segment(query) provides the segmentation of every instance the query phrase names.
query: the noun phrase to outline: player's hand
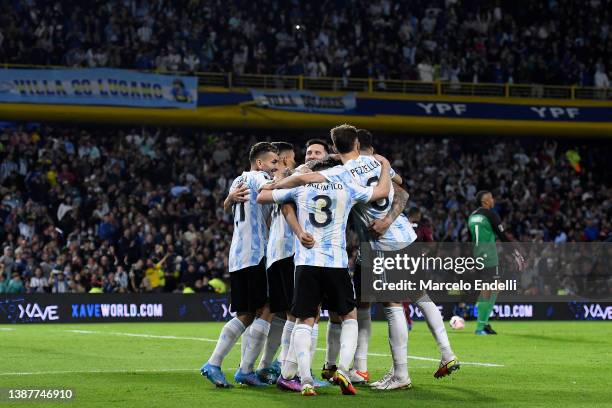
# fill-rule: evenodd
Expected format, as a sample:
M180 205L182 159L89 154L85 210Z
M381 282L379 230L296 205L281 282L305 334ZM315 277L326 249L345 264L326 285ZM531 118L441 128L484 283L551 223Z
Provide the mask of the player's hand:
M294 172L299 174L303 174L312 172L312 171L306 164L302 164L296 168Z
M298 234L298 238L303 246L309 249L313 247L315 243L314 237L310 234L306 232L300 232L302 233Z
M386 163L388 165L390 165L389 161L383 156L375 153L373 157L383 165Z
M515 249L512 254L513 257L517 265L518 271L521 272L526 269L527 263L524 257L519 251Z
M250 190L244 183L240 183L231 193L229 193L230 200L233 202L245 202L249 200Z
M386 217L382 219L376 219L370 224L369 229L370 233L374 238L378 238L382 236L387 231L391 224L391 223Z

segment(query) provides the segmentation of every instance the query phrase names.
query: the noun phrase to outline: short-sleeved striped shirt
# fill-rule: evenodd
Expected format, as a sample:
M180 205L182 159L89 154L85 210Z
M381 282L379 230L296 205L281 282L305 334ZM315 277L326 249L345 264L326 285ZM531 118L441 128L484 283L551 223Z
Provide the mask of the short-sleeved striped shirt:
M291 189L273 190L273 198L276 203L283 203L291 201L296 202L298 220L304 231L309 233L315 238L315 245L310 250L296 241L294 261L295 265L306 265L322 267L341 268L348 268L348 257L346 247L346 228L349 214L353 206L359 202L367 202L373 194L373 188L361 186L351 180L341 182L335 182L313 183Z

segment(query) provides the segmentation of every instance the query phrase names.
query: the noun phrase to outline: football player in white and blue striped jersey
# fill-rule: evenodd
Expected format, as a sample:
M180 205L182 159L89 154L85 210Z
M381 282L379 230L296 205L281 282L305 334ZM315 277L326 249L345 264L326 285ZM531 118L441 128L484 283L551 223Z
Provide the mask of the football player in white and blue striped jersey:
M382 171L378 186L372 187L365 187L358 184L349 176L328 183L320 173L309 173L292 176L264 188L276 188L304 186L285 190L261 191L257 201L263 203L292 201L296 203L299 223L302 228L313 236L315 243L311 249L297 244L295 259L296 269L293 313L299 320L294 332L294 342L303 395L314 395L313 381L310 371L310 336L319 305L326 295L330 310L341 316L342 324L339 366L333 377L335 383L339 384L344 394L354 394L355 390L351 383L347 373L353 359L356 345L357 331L354 290L348 271L348 256L346 250L346 228L350 211L356 203L373 201L387 197L390 189L390 169L388 161L380 156L382 163ZM351 143L350 149L358 146L356 129L348 124L332 129L332 135L339 134ZM290 376L283 372L285 378Z
M408 220L401 212L407 200L407 193L399 187L392 185L388 196L375 202L356 205L352 211L354 224L361 242L369 242L374 251L395 251L406 247L416 239L416 234ZM363 131L358 131L359 149L347 150L346 141L339 137L333 138L334 146L340 153L339 157L343 165L321 172L329 182L340 180L350 179L364 186L376 185L381 176L381 164L370 154L363 154L364 147L359 136ZM405 317L401 303L386 303L384 306L390 329L390 341L396 369L395 381L385 384L393 389L410 387L411 383L407 369L406 343L408 334L405 325ZM359 328L357 347L353 367L349 373L352 382L363 383L370 381L367 366L367 354L371 328L370 304L360 301L357 313ZM391 210L392 204L401 209L394 216L394 220L385 233L375 239L369 234L369 227L374 220L384 218ZM353 277L357 298L360 299L361 287L361 260L359 255L355 264ZM334 369L334 356L330 355L330 361L326 361L323 371L325 376L329 376L328 372ZM401 184L401 179L392 168L389 173L395 183ZM336 316L330 316L330 320L336 320Z
M410 239L403 234L406 230L405 217L402 213L408 196L406 192L404 198L399 200L393 200L392 208L382 217L376 217L369 223L370 231L376 238L374 241L370 240L373 249L386 250L390 249L396 250L416 240L416 234L408 220ZM444 324L443 319L436 304L430 299L425 291L415 302L423 314L432 335L437 343L441 356L440 366L434 375L436 379L449 374L459 368L459 363L452 350ZM374 152L371 133L363 129L358 129L358 136L360 143L360 157L371 158ZM400 388L404 383L398 375L393 375L394 368L382 380L371 384L377 388L386 390ZM404 311L400 311L401 304L390 303L385 305L385 313L391 326L399 326L399 321L405 319ZM391 339L401 350L402 346L401 335ZM360 172L354 167L347 167L353 176ZM399 186L394 186L397 193L402 194L403 189ZM397 239L398 244L393 245L393 239ZM402 185L402 180L398 179L398 184ZM378 247L376 241L382 242Z
M391 188L386 196L375 202L357 204L353 207L358 231L365 242L370 241L375 250L398 250L410 244L417 237L405 216L399 217L407 199L407 194L402 190L398 192L402 199L394 200L394 192ZM360 155L356 129L350 126L343 126L332 130L332 139L343 165L321 171L319 176L332 183L350 184L355 183L365 186L376 185L383 174L381 163L373 157ZM392 344L396 344L394 355L396 374L390 388L407 388L411 385L407 370L407 353L406 349L407 331L402 304L387 304L385 310L392 328ZM357 311L359 327L357 342L358 346L353 368L349 373L351 381L364 382L369 380L367 369L367 350L371 327L370 304L362 303ZM371 221L388 216L391 205L402 208L393 216L398 219L393 222L392 232L387 232L382 243L370 237L367 231ZM331 347L340 341L332 337L340 336L336 330L328 333L328 350L322 376L326 378L332 378L336 369L335 363L338 353L338 347ZM357 261L353 280L358 297L361 288L360 263ZM330 312L330 327L339 323L340 319ZM401 178L389 169L389 175L401 183ZM348 257L345 251L337 256ZM288 184L286 179L283 183Z
M295 315L294 317L288 309L287 316L287 321L284 328L282 336L282 347L280 359L283 365L287 364L294 368L287 370L292 373L297 369L297 359L291 342L293 329L295 324ZM298 222L294 203L289 203L279 207L285 219L284 225L288 227L291 220L291 230L295 233L296 242L298 241L307 247L311 247L314 241L311 235L301 229ZM302 172L311 171L306 164L310 162L327 158L329 154L329 146L324 140L315 138L306 142L305 164L296 169L295 172L302 173ZM301 385L297 378L291 378L287 379L280 376L277 381L278 386L283 389L293 391L301 391ZM311 362L314 357L318 340L318 316L312 329L311 347ZM292 305L293 293L293 266L290 277L288 274L284 280L287 293L291 292L288 298L288 305ZM315 383L315 387L319 387L329 385L328 381L321 381L314 379ZM338 344L339 340L340 324L334 326L338 334ZM272 274L274 274L275 265L272 265ZM290 289L288 285L290 281L292 285ZM328 325L328 330L330 330L332 325ZM272 232L270 242L273 241ZM267 274L270 276L270 269Z
M267 245L266 256L266 268L268 269L276 262L280 260L292 257L295 251L294 246L294 234L287 222L283 217L280 205L272 205L272 215L270 227L270 238ZM274 180L279 180L290 175L294 170L296 165L294 148L291 143L283 142L274 142L273 145L278 149L280 161L278 167ZM278 312L288 310L283 309ZM270 311L274 312L273 307Z
M258 380L253 370L254 363L262 349L270 328L269 320L255 317L257 312L261 314L267 299L267 287L265 265L265 253L268 234L267 221L272 207L265 205L261 205L256 202L257 192L264 184L271 182L279 161L277 149L271 143L261 142L252 146L249 153L250 170L244 172L232 182L229 194L224 203L224 209L233 209L234 228L229 257L229 267L231 286L231 309L238 314L223 327L214 352L207 363L201 368L201 373L218 387L230 387L221 369L223 360L243 332L244 344L240 366L234 377L237 382L249 385L261 386L265 384Z
M295 251L295 241L294 233L284 217L281 204L273 204L272 208L269 237L266 249L266 262L269 308L272 317L270 330L265 344L264 351L256 372L259 379L264 382L271 384L276 383L281 372L281 365L287 354L295 319L290 313L290 309L293 297L294 275L293 255ZM274 179L279 180L291 174L296 166L294 146L290 143L284 142L272 142L278 151L279 161ZM278 348L283 345L278 361L273 361Z

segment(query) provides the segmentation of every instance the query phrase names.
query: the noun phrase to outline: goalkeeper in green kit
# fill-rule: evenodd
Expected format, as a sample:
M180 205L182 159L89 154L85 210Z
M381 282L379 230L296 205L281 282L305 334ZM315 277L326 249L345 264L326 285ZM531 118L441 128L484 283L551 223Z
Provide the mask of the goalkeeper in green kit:
M481 206L468 217L468 227L474 247L474 258L482 257L485 268L481 272L485 278L500 279L499 260L496 244L496 238L503 242L511 242L504 232L504 228L498 214L492 210L495 204L491 191L479 191L476 196L476 201ZM478 299L477 308L478 319L475 334L480 335L490 335L497 334L491 327L488 321L496 301L498 292L482 290ZM524 266L524 259L517 249L513 249L513 255L521 271Z

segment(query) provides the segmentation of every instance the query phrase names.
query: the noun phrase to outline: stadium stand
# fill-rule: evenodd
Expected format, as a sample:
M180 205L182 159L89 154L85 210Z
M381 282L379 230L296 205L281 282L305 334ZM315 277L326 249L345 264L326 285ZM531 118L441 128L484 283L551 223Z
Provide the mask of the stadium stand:
M5 127L0 134L0 198L0 240L3 252L0 258L0 292L91 292L147 292L222 291L227 274L227 254L232 231L231 217L221 209L230 181L247 167L244 148L255 141L285 139L286 133L234 133L165 128L135 128L24 124ZM497 209L517 240L529 242L600 241L611 238L612 176L607 155L609 141L489 138L379 137L375 143L382 154L388 154L394 168L405 178L411 196L408 207L420 207L437 241L467 241L466 217L474 210L474 195L478 189L491 188L496 197ZM291 139L299 148L310 135L303 134ZM304 156L298 147L298 161ZM353 254L358 242L353 238Z
M58 65L74 67L115 67L158 71L221 72L355 78L394 79L472 83L575 85L583 87L609 88L612 65L612 47L610 1L541 0L526 2L502 2L491 0L377 1L343 0L319 2L275 1L174 1L152 0L97 1L84 7L66 0L24 2L3 0L1 9L9 11L0 16L0 62L16 64Z

